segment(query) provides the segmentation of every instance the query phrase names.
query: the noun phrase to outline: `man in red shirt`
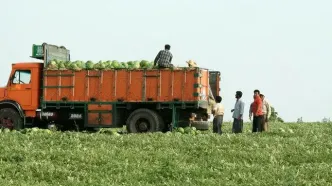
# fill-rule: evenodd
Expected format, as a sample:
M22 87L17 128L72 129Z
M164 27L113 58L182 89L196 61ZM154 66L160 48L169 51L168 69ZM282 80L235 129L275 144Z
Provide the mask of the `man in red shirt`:
M252 112L254 117L253 118L253 125L252 132L262 132L263 127L264 123L263 107L263 103L261 98L260 97L260 91L258 90L254 90L254 102L252 104Z

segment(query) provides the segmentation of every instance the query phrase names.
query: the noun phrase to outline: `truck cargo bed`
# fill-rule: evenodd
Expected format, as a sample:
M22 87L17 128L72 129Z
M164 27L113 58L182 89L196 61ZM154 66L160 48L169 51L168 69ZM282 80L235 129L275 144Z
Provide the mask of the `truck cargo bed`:
M56 102L60 101L75 102L88 102L92 101L105 102L159 102L182 101L197 101L208 100L209 90L209 72L207 69L195 68L189 69L181 69L177 70L165 69L156 69L146 70L142 69L134 70L123 69L113 70L84 70L80 71L62 70L44 70L43 97L44 102Z

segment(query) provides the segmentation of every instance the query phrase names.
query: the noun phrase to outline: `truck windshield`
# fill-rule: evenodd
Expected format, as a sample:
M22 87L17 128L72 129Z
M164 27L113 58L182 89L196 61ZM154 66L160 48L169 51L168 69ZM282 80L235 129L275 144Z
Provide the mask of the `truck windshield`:
M15 72L14 77L12 81L13 84L30 84L31 76L31 71L29 70L18 70L16 71Z

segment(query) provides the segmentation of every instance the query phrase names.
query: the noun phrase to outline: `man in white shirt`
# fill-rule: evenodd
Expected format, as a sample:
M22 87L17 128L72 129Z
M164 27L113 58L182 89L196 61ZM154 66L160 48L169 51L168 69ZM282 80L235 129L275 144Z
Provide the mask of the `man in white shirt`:
M271 109L270 105L263 94L260 94L260 96L262 100L263 104L263 108L262 111L263 109L264 120L263 131L267 131L268 129L268 121L271 115Z
M243 121L244 105L245 105L241 98L242 98L242 93L241 91L237 91L235 97L237 99L235 104L234 109L231 110L232 113L233 111L233 118L234 118L232 131L235 133L242 133L243 127Z
M222 129L221 129L223 121L224 110L224 106L221 104L222 98L220 96L216 96L216 103L213 108L212 113L214 117L213 122L213 133L217 133L221 135L222 133Z

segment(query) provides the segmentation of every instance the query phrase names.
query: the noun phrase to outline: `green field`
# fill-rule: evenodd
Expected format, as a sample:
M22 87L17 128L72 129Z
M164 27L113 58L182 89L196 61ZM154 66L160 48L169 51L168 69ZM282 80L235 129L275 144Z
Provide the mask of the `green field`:
M223 127L225 134L220 136L209 133L195 136L188 134L135 134L116 136L94 133L56 132L51 134L43 133L22 134L18 133L0 133L1 142L0 165L0 185L27 185L31 186L48 185L130 185L136 186L141 185L202 185L206 186L223 185L332 185L332 124L316 124L312 123L296 124L273 124L269 133L250 134L250 124L245 124L245 133L236 135L230 133L230 124L226 123Z

